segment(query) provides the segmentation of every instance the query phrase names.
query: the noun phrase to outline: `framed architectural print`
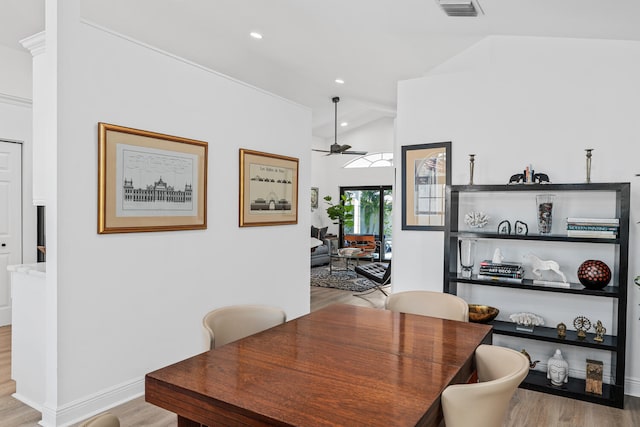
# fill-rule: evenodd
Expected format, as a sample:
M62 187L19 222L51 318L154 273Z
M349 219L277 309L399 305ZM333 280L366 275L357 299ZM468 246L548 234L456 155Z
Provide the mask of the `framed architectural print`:
M297 214L298 202L298 169L299 159L289 157L244 149L240 149L240 182L239 223L240 227L296 224L298 219Z
M317 209L318 207L319 193L319 188L317 187L311 187L311 208L313 209Z
M445 204L446 186L451 184L451 178L450 174L451 168L451 142L425 144L408 146L402 146L402 230L445 230Z
M98 123L99 140L98 161L99 165L98 188L98 234L112 233L142 232L199 229L206 229L207 195L207 142L200 141L104 123Z

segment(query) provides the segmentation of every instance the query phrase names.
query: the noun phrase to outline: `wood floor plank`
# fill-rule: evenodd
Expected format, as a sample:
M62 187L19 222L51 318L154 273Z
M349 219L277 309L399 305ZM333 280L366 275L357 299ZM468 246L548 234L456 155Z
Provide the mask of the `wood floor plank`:
M640 426L640 398L625 395L625 409L621 410L522 389L518 389L512 400L503 427L629 427ZM11 326L0 327L0 427L34 427L41 418L40 413L14 399L11 394L15 392L15 384L10 378ZM148 403L141 397L108 410L120 418L122 427L177 427L176 415ZM383 309L386 296L378 291L360 297L354 296L352 292L329 288L311 287L311 310L314 311L334 303L343 303ZM373 376L377 367L372 367Z

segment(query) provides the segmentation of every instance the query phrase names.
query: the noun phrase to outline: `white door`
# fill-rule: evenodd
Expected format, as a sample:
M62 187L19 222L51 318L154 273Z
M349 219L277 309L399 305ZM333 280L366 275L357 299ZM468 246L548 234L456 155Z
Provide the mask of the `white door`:
M11 302L9 274L7 270L8 265L20 264L22 260L22 248L21 169L21 144L2 141L0 139L0 326L11 324Z

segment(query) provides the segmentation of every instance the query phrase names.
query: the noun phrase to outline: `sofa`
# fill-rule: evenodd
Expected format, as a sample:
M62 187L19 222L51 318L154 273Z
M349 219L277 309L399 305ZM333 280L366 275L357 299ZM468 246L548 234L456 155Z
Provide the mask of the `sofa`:
M319 228L312 226L311 229L311 246L310 263L311 267L327 264L330 262L330 241L325 238L327 231L327 227Z

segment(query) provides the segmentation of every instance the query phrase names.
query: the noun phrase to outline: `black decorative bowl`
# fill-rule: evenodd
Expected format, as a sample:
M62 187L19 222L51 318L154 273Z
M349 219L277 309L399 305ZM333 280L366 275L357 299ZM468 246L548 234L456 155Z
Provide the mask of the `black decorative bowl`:
M597 290L601 289L607 286L611 279L611 271L605 263L599 260L586 260L578 267L577 275L580 283L588 289Z

